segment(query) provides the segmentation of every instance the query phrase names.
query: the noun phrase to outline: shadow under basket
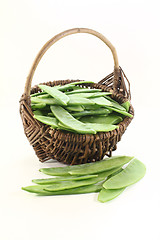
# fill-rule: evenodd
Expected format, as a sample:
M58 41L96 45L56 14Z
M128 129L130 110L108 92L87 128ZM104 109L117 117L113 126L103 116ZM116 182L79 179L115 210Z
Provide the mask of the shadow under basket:
M24 93L20 100L20 113L22 120L25 134L33 148L37 156L42 163L50 159L55 159L63 163L71 165L78 164L82 164L91 162L100 161L106 154L109 158L112 154L112 151L116 150L117 144L120 141L123 134L133 118L125 117L122 122L119 123L117 129L107 132L100 132L96 134L78 134L61 130L52 129L47 125L40 122L33 117L31 106L30 94L41 92L41 89L37 86L31 87L32 78L40 60L46 51L58 40L68 35L76 33L88 33L94 35L99 38L111 49L114 60L114 71L98 83L86 83L79 85L85 88L85 87L102 89L102 91L109 91L112 93L111 97L121 104L131 99L130 88L130 84L123 71L119 65L116 51L112 44L101 34L93 30L84 28L77 28L68 30L57 35L48 41L42 48L38 54L33 64L27 79ZM79 80L62 80L58 81L43 83L49 86L64 85L72 82L81 81ZM134 115L134 110L131 104L128 112ZM125 81L128 81L128 91L126 87Z

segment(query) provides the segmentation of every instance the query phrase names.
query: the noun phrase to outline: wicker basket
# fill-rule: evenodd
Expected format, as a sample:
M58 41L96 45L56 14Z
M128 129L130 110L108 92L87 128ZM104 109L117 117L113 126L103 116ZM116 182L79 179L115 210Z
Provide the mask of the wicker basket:
M130 86L129 82L121 68L119 67L117 55L116 51L112 44L101 34L93 30L84 28L75 28L63 32L50 39L42 48L36 57L26 81L24 93L20 100L20 113L24 127L24 131L37 156L41 162L51 159L55 159L61 162L72 165L75 164L81 164L89 162L99 161L106 155L111 157L112 151L116 149L117 142L121 141L121 137L133 118L125 117L123 121L118 124L119 128L112 131L94 134L77 134L60 130L53 130L48 126L36 120L33 116L30 99L30 94L36 93L41 91L37 85L31 88L31 84L34 73L39 62L44 54L55 42L68 35L78 33L89 33L101 39L110 49L112 53L114 61L114 71L98 83L90 84L83 84L83 87L97 88L103 91L108 91L112 92L111 97L120 103L130 100ZM75 81L73 80L64 80L60 81L56 81L43 83L50 86L62 85ZM133 106L130 106L129 113L134 114ZM127 89L125 83L126 79L128 83L128 91Z

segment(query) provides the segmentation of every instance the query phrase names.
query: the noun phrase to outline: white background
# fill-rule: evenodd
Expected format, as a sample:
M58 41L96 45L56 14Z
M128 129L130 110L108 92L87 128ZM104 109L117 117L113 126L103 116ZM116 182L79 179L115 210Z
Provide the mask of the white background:
M159 222L160 208L160 185L159 170L160 166L159 147L159 128L160 114L159 99L160 79L159 60L160 50L159 46L160 40L160 18L158 1L144 1L140 0L128 1L123 0L119 1L100 1L89 0L83 1L27 0L0 1L0 27L1 31L0 44L0 97L1 155L0 164L1 192L0 201L1 239L5 240L48 239L60 240L77 239L124 239L148 239L160 240ZM103 204L97 201L97 194L78 195L74 196L38 197L21 190L22 186L31 185L31 179L45 176L37 170L45 166L57 166L61 164L49 163L43 164L39 162L27 140L24 134L19 112L19 100L24 90L25 80L36 55L45 42L60 32L75 27L82 27L91 28L105 35L116 47L120 64L130 81L132 94L132 104L135 109L135 118L124 135L114 155L133 155L140 159L147 167L147 174L141 181L125 190L122 195L111 201ZM99 81L113 70L113 64L112 55L103 42L93 36L85 34L76 34L63 39L56 43L44 56L38 67L33 80L33 85L42 82L69 78Z

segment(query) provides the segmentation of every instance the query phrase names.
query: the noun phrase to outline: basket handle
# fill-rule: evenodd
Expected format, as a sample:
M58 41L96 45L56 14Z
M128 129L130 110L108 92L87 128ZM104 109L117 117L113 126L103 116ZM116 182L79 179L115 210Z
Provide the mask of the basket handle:
M49 40L41 49L35 59L31 68L25 84L25 88L24 93L27 97L29 97L31 88L32 79L35 71L41 59L47 50L56 42L62 38L72 34L79 33L86 33L91 34L97 37L103 41L110 49L112 53L114 61L114 66L115 72L118 72L119 70L119 65L118 60L117 53L115 48L108 39L98 32L95 31L91 29L83 28L73 28L60 33Z

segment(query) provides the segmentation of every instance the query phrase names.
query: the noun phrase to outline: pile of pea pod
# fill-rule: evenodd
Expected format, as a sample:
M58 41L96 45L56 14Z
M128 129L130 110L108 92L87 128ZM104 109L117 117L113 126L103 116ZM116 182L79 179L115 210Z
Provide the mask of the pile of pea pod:
M80 194L96 192L99 192L98 197L99 202L106 202L113 199L119 195L129 186L135 183L144 177L146 170L145 166L142 162L137 159L133 157L127 156L115 156L108 159L104 159L101 161L93 163L88 163L81 165L76 165L64 167L48 168L44 168L40 169L41 172L52 177L44 179L35 179L31 181L37 184L35 185L22 187L23 190L43 196L59 195Z
M35 118L39 121L50 126L53 129L58 129L71 132L82 134L95 134L98 132L106 132L111 131L118 128L118 123L122 121L125 116L134 117L129 112L130 102L128 101L122 104L120 104L114 100L110 97L111 93L109 92L104 92L100 89L92 89L88 87L84 87L78 86L87 83L94 83L90 81L81 81L59 86L52 87L44 85L39 85L39 88L43 91L31 95L31 105Z

